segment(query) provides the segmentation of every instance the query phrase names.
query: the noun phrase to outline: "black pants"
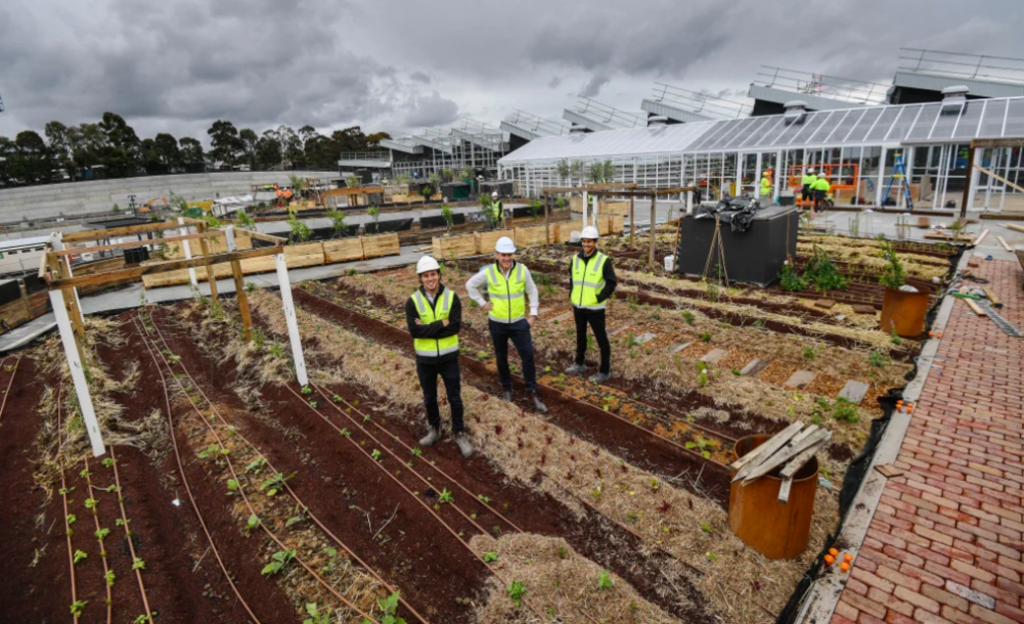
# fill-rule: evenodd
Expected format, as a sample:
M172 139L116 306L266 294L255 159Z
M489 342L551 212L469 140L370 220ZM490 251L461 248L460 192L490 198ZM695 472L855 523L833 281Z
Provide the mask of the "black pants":
M826 192L821 190L814 190L814 201L813 210L816 212L822 210L825 199Z
M436 429L440 428L440 413L438 405L437 378L440 376L444 382L449 403L451 407L452 433L456 434L464 430L463 414L464 408L461 396L461 379L459 362L457 358L445 362L436 364L417 362L417 372L423 393L428 422L431 428Z
M577 346L575 363L581 365L585 364L585 356L587 348L587 325L589 324L593 331L600 350L601 359L600 372L606 374L610 373L610 344L606 329L605 310L590 310L574 308L574 316L576 327L576 336Z
M813 193L810 188L810 185L804 184L802 188L801 195L803 201L810 201L813 197Z
M535 360L530 324L523 319L514 323L500 323L489 319L489 328L495 352L500 381L504 390L512 391L512 381L508 361L508 342L511 340L522 361L527 393L536 393L537 389Z

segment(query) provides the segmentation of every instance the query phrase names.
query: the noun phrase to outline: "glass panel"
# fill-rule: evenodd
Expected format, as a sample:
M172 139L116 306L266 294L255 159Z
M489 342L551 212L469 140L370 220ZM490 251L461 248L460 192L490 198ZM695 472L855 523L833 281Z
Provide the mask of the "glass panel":
M925 106L906 139L926 139L928 138L940 109L940 104L934 103Z
M952 132L954 127L961 116L962 106L949 106L941 108L938 119L931 133L929 138L934 139L948 139L952 137Z
M886 141L900 141L905 139L909 130L920 114L923 114L921 105L905 106L903 111L892 126Z
M790 141L792 143L807 143L806 139L811 136L814 132L830 114L826 112L818 112L811 115L805 122L802 127L793 137Z
M780 137L784 134L788 127L786 117L781 117L777 123L764 134L759 142L759 147L771 147L779 144Z
M823 143L825 140L838 125L846 112L840 111L825 115L822 123L813 135L802 135L807 137L806 143L810 144Z
M748 118L736 124L727 132L718 137L709 147L709 149L722 149L736 137L745 134L746 130L754 123L755 123L763 118Z
M1024 99L1015 99L1008 102L1009 110L1004 131L1002 137L1024 137Z
M989 138L1001 137L1004 117L1007 109L1007 100L991 100L986 102L983 120L977 136Z
M781 116L773 118L758 130L755 136L752 136L750 141L744 144L744 147L751 147L756 146L763 147L771 145L770 138L776 135L779 128L784 126L782 122L784 118Z
M886 107L882 113L874 127L868 134L865 140L871 142L875 142L882 141L888 132L892 124L899 114L900 107Z
M858 143L864 141L868 133L884 109L882 108L874 108L867 110L864 116L860 119L855 127L846 139L840 139L845 142Z
M747 146L755 142L764 128L768 127L769 122L775 123L776 119L769 117L759 117L756 122L736 135L731 139L726 147L729 149L741 146Z
M986 101L982 100L973 100L967 102L956 127L954 137L957 138L974 138L978 130L979 122L981 118L982 111L986 106Z
M748 120L738 120L715 125L717 126L703 138L700 143L694 146L694 150L701 150L708 149L721 137L732 131L736 125L740 124Z
M849 112L843 119L827 141L833 143L840 143L844 142L846 137L861 118L865 115L867 111L854 111Z

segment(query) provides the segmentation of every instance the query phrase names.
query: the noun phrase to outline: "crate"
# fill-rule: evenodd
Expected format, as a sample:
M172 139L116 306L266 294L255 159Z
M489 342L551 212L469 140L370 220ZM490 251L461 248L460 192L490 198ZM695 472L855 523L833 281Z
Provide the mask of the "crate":
M614 234L621 234L624 230L624 217L620 215L604 215L599 213L598 220L597 218L599 234L603 236Z
M548 241L546 226L531 226L529 227L519 227L515 228L515 242L518 247L529 247L546 245ZM551 241L555 243L557 226L552 226L551 231Z
M629 210L629 202L613 201L602 201L599 206L599 215L628 216Z
M288 245L284 247L284 252L287 268L295 268L319 265L323 265L325 261L323 245L319 242L296 245ZM246 259L241 261L243 274L268 272L276 270L275 256L265 256L257 258ZM227 274L230 274L230 264L225 264Z
M446 260L467 257L476 255L476 239L474 235L470 234L465 235L434 237L432 241L433 255L436 260Z
M363 253L364 258L369 258L400 254L400 245L398 233L388 233L361 237L362 241Z
M347 237L323 242L325 261L328 264L363 259L363 254L362 239L358 237Z
M498 230L483 232L478 232L474 233L475 245L476 254L489 254L494 253L496 244L498 239L504 236L515 239L515 232L511 229L505 230Z
M560 243L565 243L571 241L571 233L574 231L581 232L583 227L581 220L562 221L558 225L558 231L557 236L553 236L553 239Z

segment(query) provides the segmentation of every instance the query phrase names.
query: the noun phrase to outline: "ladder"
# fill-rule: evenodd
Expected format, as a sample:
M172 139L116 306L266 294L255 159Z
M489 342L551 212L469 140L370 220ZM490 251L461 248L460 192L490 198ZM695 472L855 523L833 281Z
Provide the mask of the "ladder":
M894 183L897 179L904 196L906 210L909 211L913 210L913 201L911 195L902 153L897 153L895 159L892 176L887 185L881 199L880 206L884 206Z

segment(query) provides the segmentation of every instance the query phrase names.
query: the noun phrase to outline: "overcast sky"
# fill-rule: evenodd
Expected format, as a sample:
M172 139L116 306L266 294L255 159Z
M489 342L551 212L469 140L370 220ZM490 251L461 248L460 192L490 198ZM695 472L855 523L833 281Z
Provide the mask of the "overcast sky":
M0 135L11 137L26 127L40 130L52 118L70 124L96 120L107 110L122 114L143 138L164 131L207 141L206 130L218 117L259 131L282 124L311 124L322 132L358 124L368 131L387 130L398 136L415 128L446 125L468 116L494 125L516 107L557 120L579 92L632 112L657 81L742 99L762 64L888 83L898 65L901 46L1024 57L1024 4L1019 0L856 0L712 0L660 1L590 0L586 2L434 0L302 0L292 3L270 0L4 0L0 5L0 93L7 111L0 113Z

